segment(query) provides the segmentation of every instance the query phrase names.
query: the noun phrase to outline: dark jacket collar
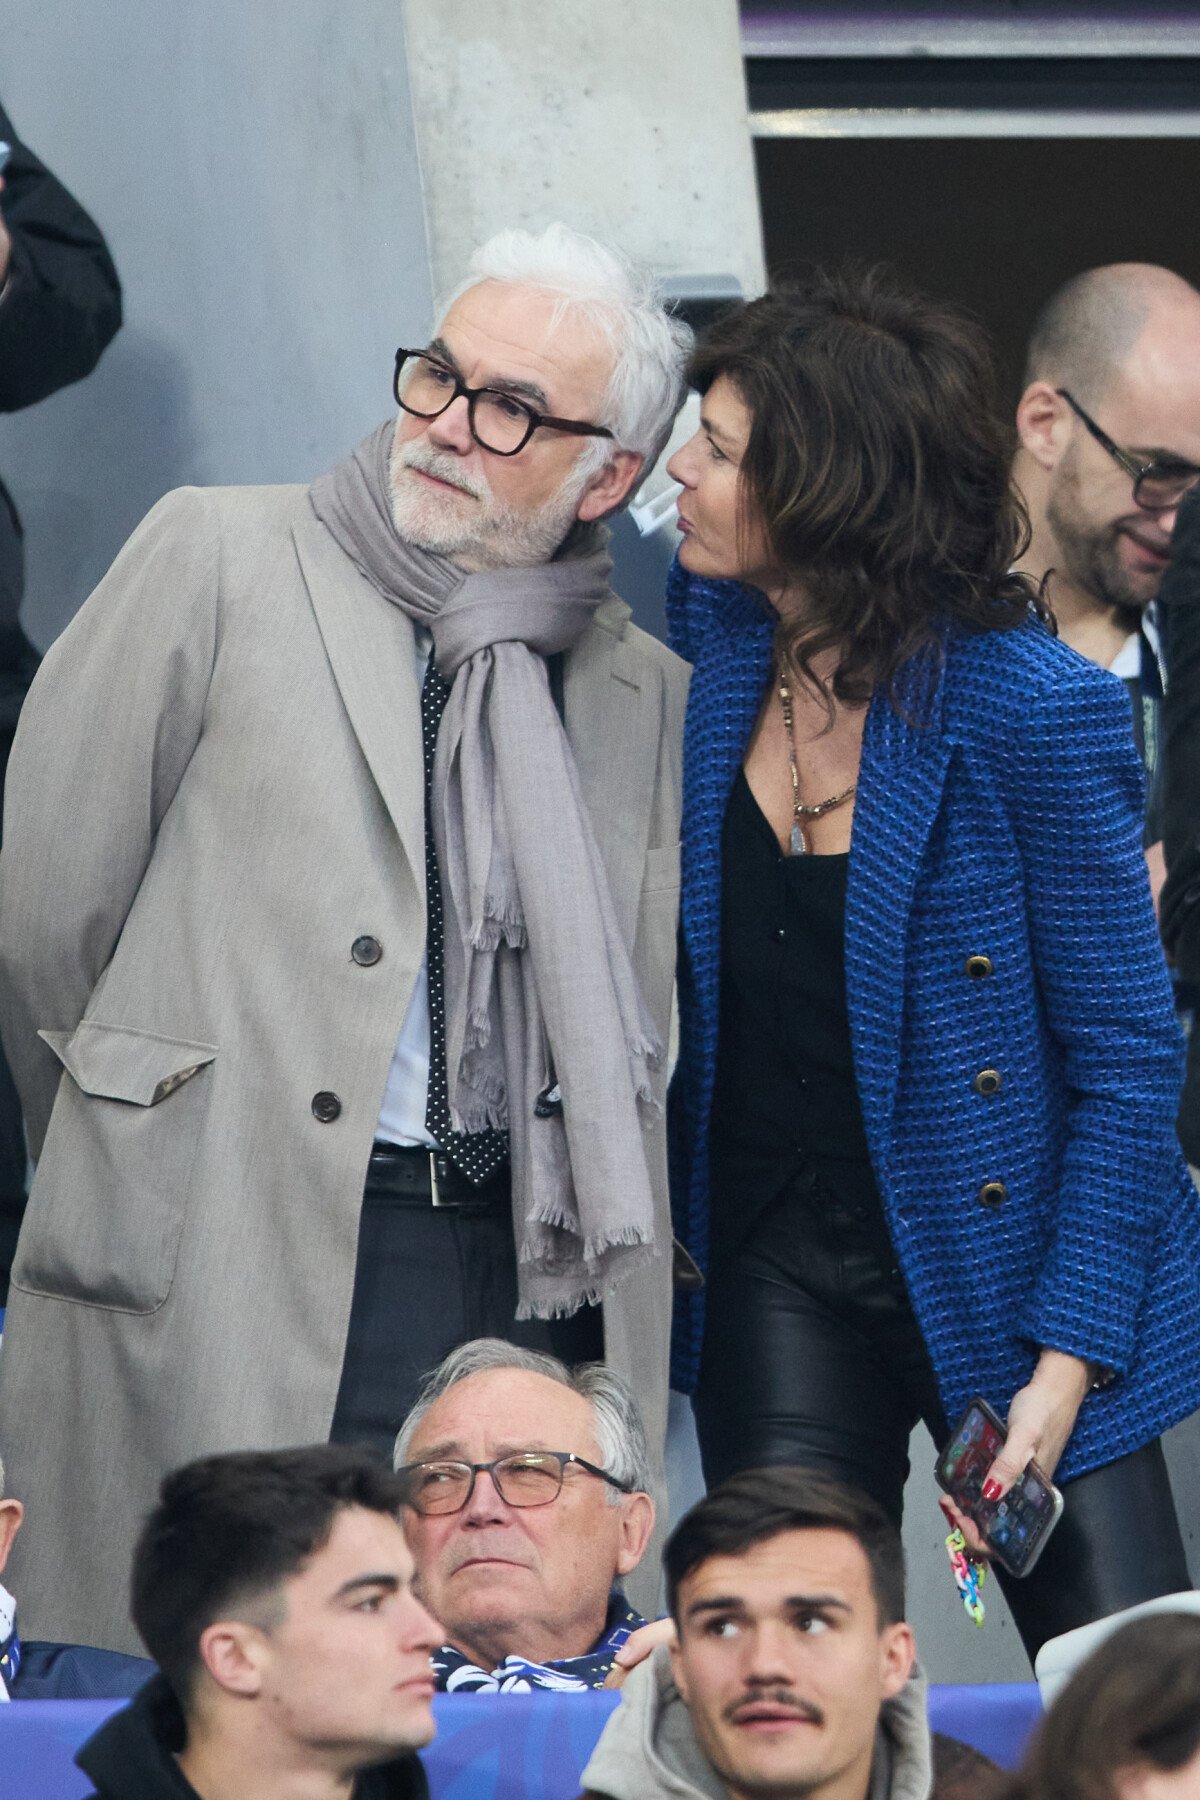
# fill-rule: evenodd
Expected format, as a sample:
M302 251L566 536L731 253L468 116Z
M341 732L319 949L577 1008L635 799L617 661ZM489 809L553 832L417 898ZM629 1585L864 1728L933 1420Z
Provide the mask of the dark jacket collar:
M175 1759L184 1742L184 1725L178 1702L164 1677L158 1675L141 1690L128 1707L113 1715L80 1749L75 1760L96 1786L95 1800L199 1800L194 1789L182 1774ZM360 1775L355 1791L356 1800L429 1800L424 1768L416 1755L406 1755Z

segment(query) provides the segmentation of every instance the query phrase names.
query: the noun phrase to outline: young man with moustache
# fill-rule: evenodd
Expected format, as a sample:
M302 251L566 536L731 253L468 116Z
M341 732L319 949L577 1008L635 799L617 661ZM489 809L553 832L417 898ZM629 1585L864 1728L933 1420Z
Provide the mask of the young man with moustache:
M687 666L635 627L612 589L603 520L620 508L665 439L681 397L684 338L648 277L597 242L560 227L500 234L480 251L429 340L398 350L391 377L398 413L311 486L183 490L161 500L46 659L26 706L10 769L0 890L0 1024L21 1093L38 1175L13 1274L0 1383L9 1473L38 1520L37 1541L17 1545L16 1575L38 1637L129 1648L122 1589L135 1525L167 1469L211 1451L326 1439L390 1448L427 1369L463 1341L486 1334L617 1368L638 1391L660 1481L672 1288L663 1106L679 887L680 758Z
M738 1474L691 1509L668 1540L665 1555L668 1601L678 1637L629 1674L620 1704L583 1773L584 1788L592 1800L879 1800L929 1800L932 1780L931 1742L925 1715L925 1683L916 1666L912 1632L904 1620L904 1569L899 1533L872 1500L818 1472L782 1467Z
M1033 329L1017 419L1019 443L1013 477L1029 509L1032 536L1020 567L1045 587L1064 642L1124 680L1132 698L1134 731L1150 783L1146 841L1152 884L1157 897L1164 871L1155 779L1160 768L1163 667L1154 605L1167 565L1179 501L1200 479L1200 294L1180 276L1156 265L1116 263L1075 276L1047 302Z
M626 1601L621 1585L643 1556L654 1522L648 1453L636 1402L620 1376L596 1363L570 1370L553 1358L488 1338L461 1346L434 1372L395 1446L398 1473L406 1485L406 1531L417 1569L417 1591L444 1627L445 1639L433 1658L439 1687L451 1692L575 1691L615 1684L616 1655L645 1621Z
M431 1653L441 1634L412 1592L412 1563L397 1516L401 1485L369 1454L332 1445L214 1457L181 1469L167 1479L135 1552L132 1586L133 1619L160 1671L125 1710L111 1717L75 1758L95 1785L95 1800L428 1800L424 1771L414 1751L433 1738Z

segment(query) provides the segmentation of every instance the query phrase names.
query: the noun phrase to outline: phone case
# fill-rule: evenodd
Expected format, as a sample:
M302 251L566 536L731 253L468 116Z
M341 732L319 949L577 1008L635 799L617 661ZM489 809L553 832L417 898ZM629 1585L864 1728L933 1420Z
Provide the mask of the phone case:
M981 1493L987 1471L1007 1440L1003 1422L980 1395L971 1399L939 1458L934 1473L939 1484L977 1525L996 1561L1014 1576L1022 1577L1032 1570L1063 1510L1063 1497L1033 1461L999 1502L985 1502Z

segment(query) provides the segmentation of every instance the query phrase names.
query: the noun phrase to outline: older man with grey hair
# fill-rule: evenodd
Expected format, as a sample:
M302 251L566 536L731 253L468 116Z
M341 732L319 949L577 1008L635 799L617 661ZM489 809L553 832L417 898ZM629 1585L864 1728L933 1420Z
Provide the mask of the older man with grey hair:
M430 1378L397 1438L394 1461L408 1483L407 1531L422 1602L441 1622L448 1640L433 1660L439 1686L449 1691L494 1692L583 1689L611 1684L617 1653L644 1620L626 1601L619 1583L639 1564L655 1520L647 1445L635 1398L618 1375L597 1363L570 1370L558 1359L493 1339L480 1339L452 1352Z
M39 1634L122 1647L132 1639L123 1598L132 1537L166 1470L207 1453L333 1438L389 1448L425 1370L464 1340L490 1333L580 1360L601 1355L637 1384L657 1457L665 1424L671 1247L661 1111L675 939L685 664L636 629L610 584L602 521L620 507L666 437L681 397L687 334L666 315L652 281L595 241L556 225L538 236L508 231L484 246L430 337L398 350L392 377L398 412L311 486L178 491L159 503L47 658L25 708L10 766L0 887L0 1025L24 1103L38 1175L13 1274L0 1392L13 1475L39 1522L18 1570Z

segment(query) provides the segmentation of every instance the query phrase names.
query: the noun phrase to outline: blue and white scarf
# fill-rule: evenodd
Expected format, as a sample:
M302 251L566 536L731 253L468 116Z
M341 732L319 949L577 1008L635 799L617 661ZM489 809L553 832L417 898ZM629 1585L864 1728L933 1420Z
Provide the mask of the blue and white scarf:
M435 1652L432 1660L437 1689L449 1693L525 1693L536 1691L580 1692L603 1687L619 1650L632 1632L647 1621L628 1604L620 1593L611 1595L604 1632L590 1653L541 1665L512 1654L490 1672L472 1662L449 1644Z
M11 1690L19 1669L21 1660L21 1644L17 1629L15 1598L0 1584L0 1703L11 1699Z

